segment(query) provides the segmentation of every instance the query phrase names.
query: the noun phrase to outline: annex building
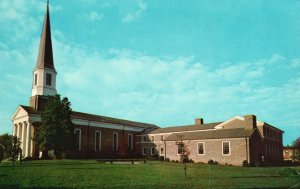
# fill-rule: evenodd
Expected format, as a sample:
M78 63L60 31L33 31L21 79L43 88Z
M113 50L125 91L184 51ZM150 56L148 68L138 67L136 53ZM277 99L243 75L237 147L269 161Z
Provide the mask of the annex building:
M254 115L238 116L229 119L222 122L210 123L204 123L202 118L195 119L195 123L191 125L161 128L156 125L96 115L73 111L71 117L74 127L75 141L77 148L71 155L75 158L105 158L128 157L162 157L165 159L176 160L180 160L180 152L176 142L183 141L187 146L190 152L190 158L196 162L201 162L206 163L211 159L222 164L242 165L243 160L253 164L260 162L272 164L283 160L282 149L283 151L282 138L283 131L267 123L258 121ZM56 87L56 78L57 72L54 66L50 25L49 8L47 4L38 55L36 64L33 71L32 93L30 98L29 105L19 105L12 118L13 126L13 135L20 139L24 157L39 157L40 151L33 138L41 122L41 114L49 96L57 94Z

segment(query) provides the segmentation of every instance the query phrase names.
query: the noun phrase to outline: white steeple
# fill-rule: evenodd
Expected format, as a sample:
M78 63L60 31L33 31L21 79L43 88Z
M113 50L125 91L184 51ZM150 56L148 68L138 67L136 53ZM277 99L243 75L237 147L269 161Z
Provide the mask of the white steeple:
M49 2L47 2L46 14L45 15L42 34L40 44L38 57L36 65L33 72L32 97L38 95L48 96L49 95L54 95L57 93L56 88L56 77L57 73L54 66L51 35L50 21L49 12Z

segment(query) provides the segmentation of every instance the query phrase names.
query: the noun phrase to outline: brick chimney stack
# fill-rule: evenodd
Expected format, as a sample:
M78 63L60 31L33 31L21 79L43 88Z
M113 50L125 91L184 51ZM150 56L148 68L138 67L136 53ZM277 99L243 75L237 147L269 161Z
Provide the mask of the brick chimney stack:
M203 123L203 118L196 118L195 120L195 124L198 125L202 125Z
M255 129L257 127L256 120L256 116L254 115L246 115L244 116L245 120L245 129Z

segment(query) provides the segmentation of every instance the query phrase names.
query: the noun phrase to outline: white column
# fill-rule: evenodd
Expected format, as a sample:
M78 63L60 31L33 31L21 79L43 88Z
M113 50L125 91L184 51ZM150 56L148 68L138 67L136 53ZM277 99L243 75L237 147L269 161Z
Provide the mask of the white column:
M16 124L14 124L13 132L13 136L17 136L18 130L18 125Z
M25 151L26 157L27 157L31 156L31 152L30 154L31 150L31 123L29 122L27 122L27 131L26 146L26 153Z
M25 157L25 153L26 149L25 151L26 143L26 122L23 122L22 125L22 136L21 143L22 141L21 147L22 145L21 150L22 148L22 153L23 157Z
M34 142L31 137L30 142L31 140L30 145L30 156L33 157L34 156L34 152L33 149L34 151L33 144L34 146ZM32 136L33 138L34 134L34 127L31 123L29 124L31 128L30 134L31 132L30 136Z
M22 123L18 123L18 129L17 138L20 139L21 142L22 132Z

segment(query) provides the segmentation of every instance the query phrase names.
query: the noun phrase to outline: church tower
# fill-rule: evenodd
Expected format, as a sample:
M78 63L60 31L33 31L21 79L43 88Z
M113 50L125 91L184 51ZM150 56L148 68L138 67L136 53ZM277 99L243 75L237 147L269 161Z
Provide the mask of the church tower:
M56 95L57 91L56 90L56 77L57 73L54 66L53 55L51 35L50 21L49 12L49 2L47 2L46 14L45 15L42 34L40 43L38 56L36 65L33 72L32 95L30 99L30 106L38 110L42 110L47 100L48 96Z

